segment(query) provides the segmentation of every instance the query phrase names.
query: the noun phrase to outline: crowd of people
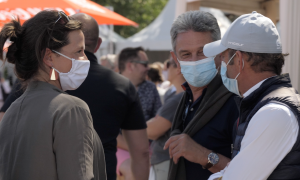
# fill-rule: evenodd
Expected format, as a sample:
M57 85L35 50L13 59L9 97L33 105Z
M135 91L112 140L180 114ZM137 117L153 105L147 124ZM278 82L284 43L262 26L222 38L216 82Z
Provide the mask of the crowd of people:
M189 11L177 17L170 30L171 41L173 49L165 62L155 62L151 64L143 47L129 47L122 50L118 55L108 54L98 59L94 54L102 44L97 22L91 16L81 13L70 16L61 11L51 10L43 10L22 25L16 20L6 23L0 33L0 56L3 57L3 46L8 38L12 43L2 61L7 61L15 65L15 73L18 78L0 111L0 180L53 180L58 179L77 180L114 180L121 177L126 180L217 180L300 179L298 155L300 150L299 122L300 114L300 96L292 86L288 74L281 74L285 56L282 52L280 37L276 28L270 19L256 12L243 15L235 20L221 39L220 29L216 19L211 13L200 11Z

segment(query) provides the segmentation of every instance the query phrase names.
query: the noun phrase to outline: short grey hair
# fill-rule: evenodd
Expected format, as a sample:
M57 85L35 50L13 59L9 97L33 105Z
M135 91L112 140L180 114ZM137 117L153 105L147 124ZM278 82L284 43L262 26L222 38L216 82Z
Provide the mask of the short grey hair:
M172 43L173 50L176 54L175 50L176 46L176 39L178 34L192 30L196 32L211 32L211 36L213 41L216 41L221 39L221 35L220 30L218 23L216 19L213 15L208 12L206 12L198 10L199 11L189 11L182 14L173 22L170 32Z

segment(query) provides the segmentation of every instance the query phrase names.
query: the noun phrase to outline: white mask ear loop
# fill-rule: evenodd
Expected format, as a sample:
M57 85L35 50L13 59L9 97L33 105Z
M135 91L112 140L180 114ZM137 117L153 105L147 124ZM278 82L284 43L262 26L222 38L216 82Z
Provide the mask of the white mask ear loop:
M236 54L236 52L230 59L226 65L227 67L228 65L233 58Z
M61 72L57 70L57 69L52 66L53 69L59 73L61 73Z
M69 57L54 50L51 50L54 52L70 60L76 60L74 59Z
M76 59L74 59L69 57L54 50L51 50L54 52L72 61ZM61 73L61 72L57 70L57 69L52 66L53 69L55 70L59 73Z
M242 58L243 64L242 70L244 67L244 60ZM237 79L237 78L240 74L240 71L236 77L234 78Z

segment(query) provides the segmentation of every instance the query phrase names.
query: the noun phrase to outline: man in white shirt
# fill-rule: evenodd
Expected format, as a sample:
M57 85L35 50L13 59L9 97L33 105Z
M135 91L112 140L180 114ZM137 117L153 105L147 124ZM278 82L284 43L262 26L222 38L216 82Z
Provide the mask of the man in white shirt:
M242 97L238 104L240 111L240 115L236 125L235 124L236 133L231 161L224 170L211 176L208 180L214 180L218 179L227 180L237 180L294 179L300 179L300 140L299 133L300 97L298 93L292 86L288 74L280 75L284 61L284 54L282 54L281 43L277 29L270 19L254 11L250 14L246 14L241 16L233 22L221 40L207 44L204 48L204 53L206 57L210 57L215 56L221 53L221 61L222 59L221 71L222 81L228 90Z

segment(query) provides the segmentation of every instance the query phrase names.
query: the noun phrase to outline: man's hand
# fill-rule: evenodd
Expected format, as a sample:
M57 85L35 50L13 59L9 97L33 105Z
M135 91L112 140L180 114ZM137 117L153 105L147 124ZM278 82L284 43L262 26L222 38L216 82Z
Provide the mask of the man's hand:
M205 148L197 143L193 140L186 134L181 134L179 135L173 136L169 138L167 142L165 143L164 150L169 149L170 158L173 158L173 160L176 165L180 157L184 157L186 159L191 162L197 163L202 165L206 165L208 156L211 151Z

